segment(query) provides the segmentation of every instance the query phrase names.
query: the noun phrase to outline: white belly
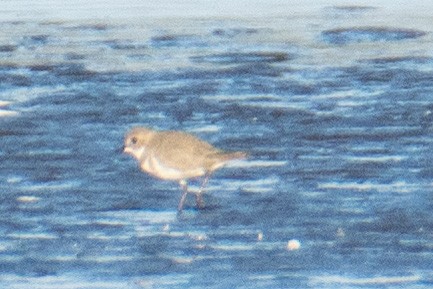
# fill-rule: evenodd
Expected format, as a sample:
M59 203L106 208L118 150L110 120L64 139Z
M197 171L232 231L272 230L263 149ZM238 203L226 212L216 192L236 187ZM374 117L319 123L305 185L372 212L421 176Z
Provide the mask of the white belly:
M160 162L153 154L150 154L142 161L141 166L142 170L154 176L162 179L171 180L177 180L188 179L188 178L201 176L205 174L205 169L199 168L188 170L182 170L167 166Z

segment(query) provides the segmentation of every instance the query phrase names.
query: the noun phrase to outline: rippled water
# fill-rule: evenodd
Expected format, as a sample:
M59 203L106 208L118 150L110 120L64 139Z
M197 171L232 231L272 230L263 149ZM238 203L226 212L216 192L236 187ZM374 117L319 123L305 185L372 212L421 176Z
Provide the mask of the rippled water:
M390 13L391 7L346 5L317 6L276 17L132 18L10 20L0 21L0 171L0 283L3 288L375 288L430 288L433 282L432 266L433 258L432 178L433 68L431 17L413 17L413 8L406 18ZM250 156L248 160L236 162L217 172L211 180L205 196L206 209L197 211L191 198L183 215L175 213L181 192L175 183L156 180L140 172L133 160L119 152L126 129L138 124L160 129L176 129L191 132L221 148L246 151ZM289 251L288 240L299 240L300 248Z

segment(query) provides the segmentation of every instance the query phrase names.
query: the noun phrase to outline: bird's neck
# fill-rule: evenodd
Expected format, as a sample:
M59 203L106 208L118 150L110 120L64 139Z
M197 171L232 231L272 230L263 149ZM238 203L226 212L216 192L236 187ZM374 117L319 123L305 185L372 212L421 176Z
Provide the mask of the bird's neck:
M141 147L136 149L132 152L132 153L135 158L140 162L145 159L146 155L146 151L145 147Z

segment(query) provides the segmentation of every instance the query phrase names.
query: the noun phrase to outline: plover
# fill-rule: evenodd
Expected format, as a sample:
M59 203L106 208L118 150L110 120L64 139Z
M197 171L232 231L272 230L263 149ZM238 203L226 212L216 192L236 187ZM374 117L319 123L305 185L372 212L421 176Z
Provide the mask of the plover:
M209 180L213 172L222 167L229 161L246 157L246 153L242 152L227 152L219 149L191 134L179 131L158 131L143 127L135 127L126 134L124 140L124 152L133 156L138 162L141 169L145 172L159 179L177 181L182 189L182 194L178 206L178 212L182 211L188 192L188 185L187 181L192 178L204 177L199 190L196 194L196 202L198 208L203 208L204 204L202 196L203 191Z

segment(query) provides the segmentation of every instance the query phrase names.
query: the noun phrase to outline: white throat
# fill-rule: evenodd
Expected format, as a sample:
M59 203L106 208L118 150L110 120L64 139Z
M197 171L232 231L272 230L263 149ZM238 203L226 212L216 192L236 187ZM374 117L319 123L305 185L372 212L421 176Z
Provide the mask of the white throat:
M140 161L145 157L145 153L146 151L145 147L135 148L136 149L128 147L126 149L125 147L125 152L131 154L133 157L139 161Z

